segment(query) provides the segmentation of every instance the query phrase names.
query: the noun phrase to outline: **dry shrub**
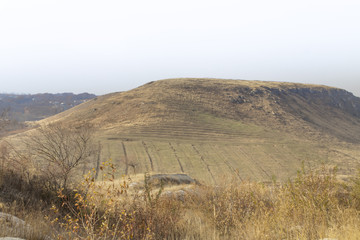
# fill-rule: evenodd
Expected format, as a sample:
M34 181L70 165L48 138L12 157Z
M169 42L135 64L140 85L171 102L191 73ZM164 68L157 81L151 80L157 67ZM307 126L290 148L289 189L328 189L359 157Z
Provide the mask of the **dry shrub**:
M198 190L201 194L194 198L196 205L200 205L207 214L208 217L212 219L217 230L219 230L222 235L230 234L234 228L242 225L265 212L273 208L273 200L271 199L271 195L268 189L261 184L244 181L240 182L234 179L232 182L214 187Z
M0 169L0 197L5 202L11 203L16 201L32 209L37 209L45 206L55 199L56 193L49 190L44 183L46 182L44 176L35 173L31 157L23 152L19 151L10 144L6 142L2 142L0 145L1 151L0 157L2 165ZM47 203L45 204L40 204L38 203Z
M56 201L56 193L48 189L44 183L47 180L41 175L34 174L31 159L25 154L17 150L7 143L2 143L0 153L1 164L0 171L0 212L10 214L25 221L26 225L20 225L10 222L6 222L6 224L0 223L0 237L16 237L31 240L42 240L47 239L50 229L47 222L44 218L46 212L48 212L52 202Z
M266 239L319 239L323 238L356 239L360 234L358 227L360 220L359 212L354 205L357 186L340 184L336 179L336 170L323 168L317 171L300 171L296 178L284 184L265 184L247 181L240 181L233 180L214 187L199 186L188 192L186 197L180 200L176 198L161 195L161 189L154 189L148 181L149 177L145 175L145 187L141 193L130 196L127 192L127 181L122 182L121 186L113 187L115 183L112 173L109 181L114 183L107 186L106 191L89 189L75 196L74 211L61 220L63 225L61 230L66 239ZM92 178L90 185L97 186Z
M351 183L353 183L349 186L350 198L351 204L355 209L360 210L360 168L358 171L358 174L353 178Z
M59 200L45 196L49 194L42 184L41 176L32 176L20 171L1 171L0 180L0 189L2 193L13 192L12 194L2 194L10 197L9 202L13 201L17 208L6 208L8 212L39 226L38 231L49 232L39 220L39 216L31 217L32 213L25 209L32 207L40 212L38 205L46 206L45 202L52 202L54 206L52 212L47 215L52 222L53 239L220 239L320 239L324 238L347 239L360 239L360 210L360 176L355 177L352 182L338 183L335 169L325 167L319 170L299 171L296 178L285 183L266 184L249 181L239 181L234 179L215 186L198 186L188 190L183 198L162 194L162 187L154 186L149 182L149 175L145 175L143 188L134 193L129 191L130 180L115 181L116 169L110 160L99 167L103 182L95 182L95 170L87 175L77 190L69 189L58 192Z
M317 239L325 238L356 239L360 232L357 227L360 220L359 211L353 207L354 193L352 199L350 193L354 187L350 187L338 182L336 178L336 169L324 167L320 170L300 171L295 179L283 184L265 184L245 181L241 182L234 180L215 187L202 187L193 198L191 209L201 205L201 211L193 211L192 213L203 219L211 219L212 227L205 221L200 221L198 225L207 225L207 229L211 234L206 235L202 234L202 239L210 238L215 239ZM344 236L345 228L348 232Z
M47 226L44 219L43 211L47 211L51 202L55 199L56 195L52 192L49 192L44 186L42 176L38 176L31 173L31 161L27 156L18 151L9 144L3 141L0 147L0 157L1 161L0 174L0 211L17 217L25 221L26 225L19 225L9 222L6 224L0 224L0 237L10 236L14 237L18 237L31 240L36 240L45 239L50 229Z
M95 171L87 175L80 188L74 195L61 191L58 193L62 203L61 207L53 205L54 214L53 219L54 229L57 230L55 237L59 239L166 239L174 233L174 229L180 215L180 203L171 199L160 198L161 188L154 192L148 180L148 175L145 175L145 185L143 193L134 197L128 196L128 181L124 180L119 184L115 184L114 178L116 169L111 162L105 162L100 168L103 173L104 180L113 184L97 184L95 181Z
M166 197L161 197L162 189L162 183L159 189L155 190L149 180L150 178L148 174L145 174L144 179L144 190L142 194L139 198L135 198L133 204L129 207L134 213L134 220L136 232L134 232L134 239L141 239L145 238L154 239L164 239L175 238L174 234L176 233L176 226L181 217L182 209L183 208L181 202L170 196Z
M337 194L341 187L336 180L335 169L326 169L324 168L318 171L309 171L307 174L304 170L298 173L298 175L294 181L289 181L283 188L279 190L278 196L278 200L274 217L274 222L277 227L276 229L286 237L297 237L298 233L302 237L309 239L316 239L325 234L325 229L328 229L334 216L338 215L339 202Z
M95 170L86 175L84 180L78 188L72 192L67 189L60 189L58 194L61 204L52 206L53 214L50 218L54 227L54 236L58 239L115 239L119 237L125 238L125 236L132 237L131 226L132 217L130 213L124 210L121 206L121 202L117 201L120 194L125 194L128 187L126 182L117 187L113 184L107 185L95 183ZM104 178L111 182L114 182L115 168L111 162L102 163L101 170L105 167L110 168L103 173Z

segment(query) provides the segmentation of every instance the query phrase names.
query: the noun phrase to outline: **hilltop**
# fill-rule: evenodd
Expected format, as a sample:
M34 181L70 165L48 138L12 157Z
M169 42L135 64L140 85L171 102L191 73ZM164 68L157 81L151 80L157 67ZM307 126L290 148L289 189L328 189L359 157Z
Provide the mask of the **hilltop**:
M147 171L160 173L171 172L182 172L205 182L217 182L219 177L232 175L242 179L250 178L261 180L270 180L274 177L285 179L294 175L304 161L306 166L318 166L323 163L337 165L343 175L351 174L357 166L358 146L360 142L360 99L345 90L325 86L291 83L211 79L171 79L152 82L126 92L106 94L39 122L41 124L52 122L65 122L72 125L86 122L94 125L97 130L97 136L102 145L102 159L112 158L124 173L139 173ZM96 163L89 163L89 167ZM130 161L133 167L129 168Z

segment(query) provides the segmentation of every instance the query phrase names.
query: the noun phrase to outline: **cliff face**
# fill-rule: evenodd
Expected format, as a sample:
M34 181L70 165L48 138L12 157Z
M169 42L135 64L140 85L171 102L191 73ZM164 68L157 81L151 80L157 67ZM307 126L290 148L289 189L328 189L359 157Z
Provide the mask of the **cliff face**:
M282 105L286 106L287 102L292 98L299 98L305 101L310 104L327 107L336 108L354 116L360 117L360 98L356 97L351 93L346 91L346 90L334 88L324 88L318 87L314 88L304 87L287 88L279 87L273 88L262 86L258 88L252 88L246 87L238 88L237 91L239 94L237 97L232 99L232 103L241 103L252 102L251 98L258 97L264 97L282 102Z
M360 117L360 98L356 97L351 93L341 89L322 89L300 88L296 88L294 89L289 89L290 93L296 94L309 101L309 103L323 105L339 109L347 113L355 116Z
M323 134L345 141L352 142L360 142L360 99L351 93L341 89L324 87L309 87L304 85L295 87L270 87L264 86L254 89L243 89L242 93L237 98L233 99L233 102L244 104L252 104L254 109L262 109L256 113L247 112L257 123L262 122L270 127L274 127L278 129L287 129L295 134L302 133L308 135L315 136L320 139L323 138Z

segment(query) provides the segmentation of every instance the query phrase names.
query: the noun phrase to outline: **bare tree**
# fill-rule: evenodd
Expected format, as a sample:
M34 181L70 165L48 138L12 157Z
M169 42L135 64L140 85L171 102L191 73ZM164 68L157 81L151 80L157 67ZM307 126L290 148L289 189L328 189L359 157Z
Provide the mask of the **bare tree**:
M134 161L130 161L128 164L128 166L132 167L133 169L133 173L136 174L136 168L138 165L139 164Z
M39 127L35 133L28 138L26 143L29 149L38 161L40 170L47 175L49 180L55 188L67 188L72 174L77 167L82 164L95 154L96 154L96 148L93 143L93 131L91 126L84 124L76 128L70 128L66 125L57 123L58 124L50 124L46 126Z
M12 171L18 173L23 179L24 180L29 183L32 169L33 169L31 156L26 152L16 148L14 145L9 142L5 141L1 141L0 144L0 151L1 169L2 171L6 170L7 171Z
M10 134L13 131L19 130L24 128L25 126L25 124L21 122L18 121L11 113L11 108L9 107L4 109L3 109L0 114L0 137L3 137Z
M9 120L8 116L10 109L11 108L6 108L5 110L4 108L0 114L0 133L2 133L9 124Z

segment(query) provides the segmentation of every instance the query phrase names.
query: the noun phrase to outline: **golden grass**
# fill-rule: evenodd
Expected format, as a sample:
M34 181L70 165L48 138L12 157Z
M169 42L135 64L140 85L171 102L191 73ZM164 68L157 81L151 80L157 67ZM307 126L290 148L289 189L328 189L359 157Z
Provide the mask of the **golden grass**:
M360 221L360 212L357 204L360 198L356 190L359 187L355 181L346 185L338 183L334 170L325 168L318 171L300 172L296 179L282 184L277 183L265 184L249 181L227 180L216 186L199 186L188 190L186 196L182 198L161 194L162 189L155 189L145 181L141 194L128 194L126 181L119 183L110 179L111 184L119 185L124 191L120 193L118 188L106 188L108 193L104 194L98 191L99 186L86 179L87 197L81 194L75 197L75 205L66 202L67 206L72 208L71 214L60 220L59 225L64 228L57 233L72 238L76 236L80 239L116 239L116 237L135 239L302 239L320 239L324 238L347 239L357 239L359 235L358 225ZM88 214L96 212L96 214L84 215L85 208ZM75 208L71 206L78 206L81 208Z
M94 173L87 175L75 192L64 192L59 195L60 199L51 197L52 193L45 194L41 184L35 180L40 178L30 179L31 186L21 175L2 172L1 177L6 177L7 181L0 181L0 192L4 202L2 210L25 220L34 230L30 233L16 233L4 232L2 236L11 234L29 239L43 239L48 235L56 239L200 239L320 239L324 238L347 239L358 239L360 232L358 227L360 222L360 178L356 177L350 182L339 182L334 169L324 167L318 170L309 171L301 170L295 179L284 182L264 183L233 178L224 178L215 185L187 186L169 186L165 188L150 185L147 177L140 174L133 176L133 181L144 181L136 190L129 187L130 180L126 178L120 180L114 178L116 170L111 162L102 165L101 174L103 181L94 182ZM11 199L6 202L3 194L11 188L13 192L9 195ZM181 189L186 194L180 195L163 194L168 191L175 193ZM36 190L39 194L31 194L29 189ZM19 197L26 195L26 200Z

